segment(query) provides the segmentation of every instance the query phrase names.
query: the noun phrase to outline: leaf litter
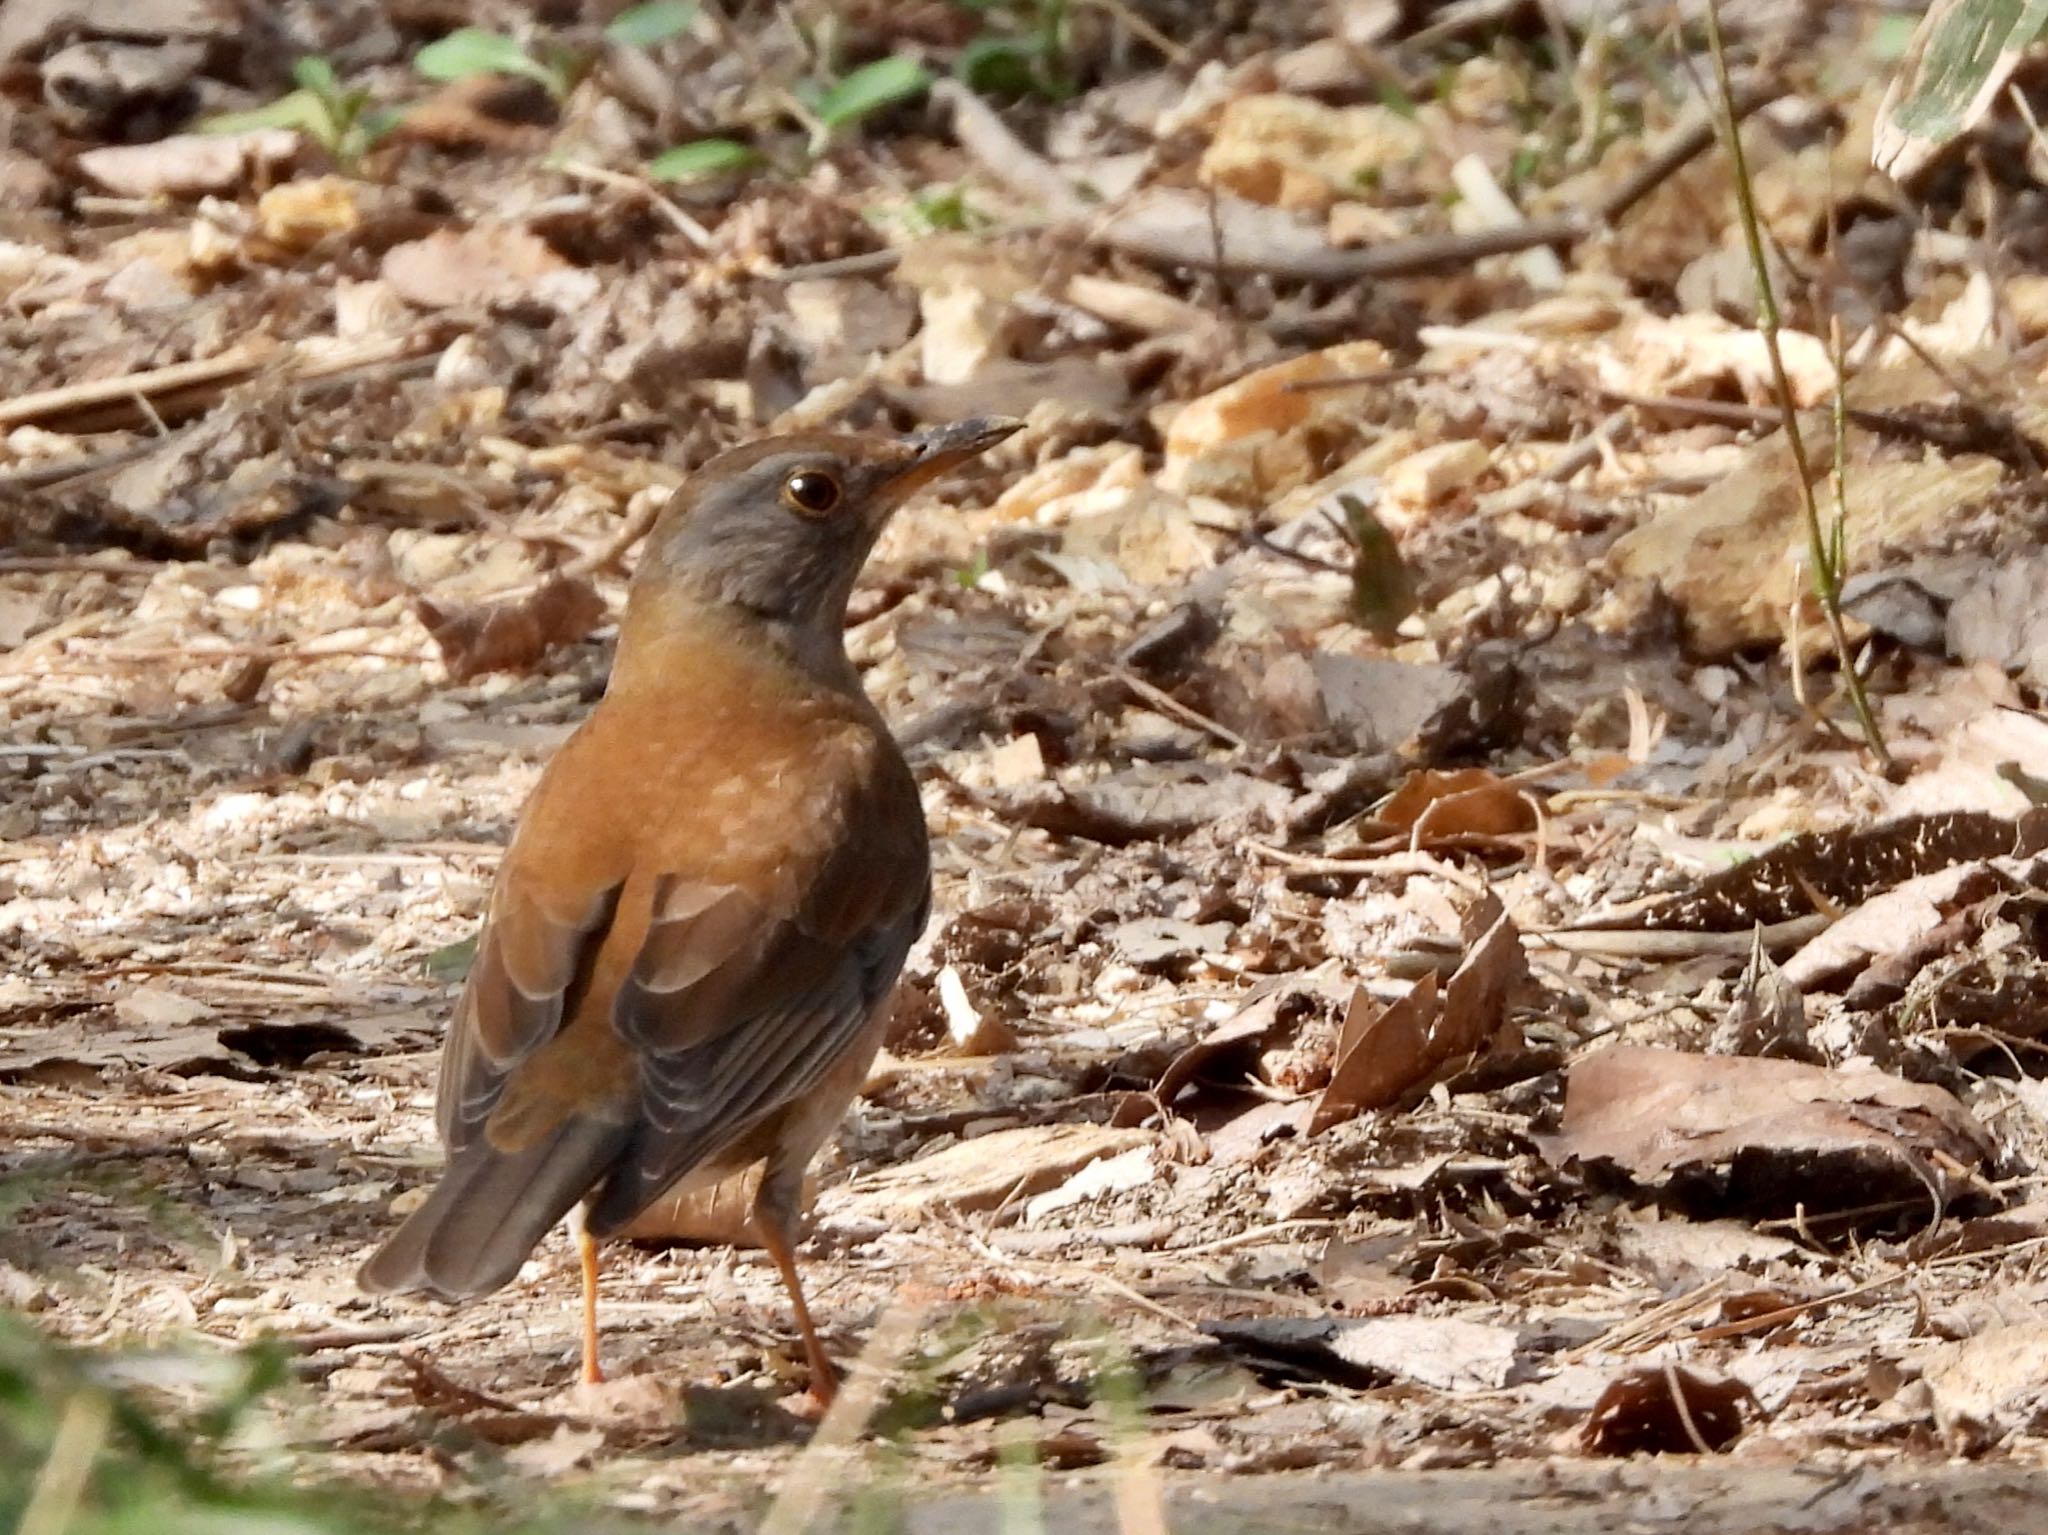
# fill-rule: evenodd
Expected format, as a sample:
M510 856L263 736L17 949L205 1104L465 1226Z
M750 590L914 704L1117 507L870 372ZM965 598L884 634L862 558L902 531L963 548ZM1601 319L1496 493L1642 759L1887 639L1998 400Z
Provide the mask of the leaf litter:
M939 894L876 1072L813 1190L813 1300L837 1353L921 1316L880 1416L921 1474L979 1476L1023 1420L1045 1465L1094 1464L1134 1433L1175 1471L1467 1465L1660 1451L1856 1466L2038 1454L2044 1418L2029 1386L2048 1141L2048 932L2041 878L2037 441L2040 295L1957 240L1968 202L1931 181L1864 198L1863 149L1810 132L1811 86L1750 121L1761 194L1795 289L1787 337L1803 406L1830 401L1829 301L1868 331L1845 350L1851 563L1892 593L1856 613L1902 784L1885 783L1844 739L1799 566L1792 486L1732 249L1733 209L1696 109L1620 90L1660 166L1589 136L1544 169L1521 159L1540 48L1511 21L1485 21L1491 52L1410 56L1398 27L1338 44L1319 8L1288 5L1179 59L1172 0L1075 11L1076 98L1009 105L902 77L822 141L768 98L821 101L800 37L749 12L655 43L672 70L593 43L591 74L531 112L502 85L415 95L399 28L366 29L344 72L411 116L348 165L298 131L190 139L180 99L240 109L293 75L256 49L232 77L207 7L144 7L123 32L197 47L148 75L94 77L162 130L123 145L100 116L8 103L0 223L0 692L11 726L0 748L0 1089L17 1226L5 1259L54 1333L301 1342L288 1440L307 1461L408 1490L578 1479L619 1507L741 1518L700 1468L764 1479L801 1454L800 1350L733 1188L653 1211L605 1272L611 1394L574 1394L573 1253L551 1240L510 1291L462 1310L356 1295L351 1269L430 1170L433 1047L498 854L542 762L602 688L634 536L691 464L761 431L1016 411L1028 429L887 534L856 602L849 648L913 754L935 834ZM1755 59L1824 46L1877 88L1860 11L1744 22ZM960 32L849 7L848 57L949 66ZM80 79L62 26L5 22L0 53L47 83ZM743 143L711 177L655 183L642 168L685 135ZM1137 1383L1135 1430L1104 1405L1106 1338Z

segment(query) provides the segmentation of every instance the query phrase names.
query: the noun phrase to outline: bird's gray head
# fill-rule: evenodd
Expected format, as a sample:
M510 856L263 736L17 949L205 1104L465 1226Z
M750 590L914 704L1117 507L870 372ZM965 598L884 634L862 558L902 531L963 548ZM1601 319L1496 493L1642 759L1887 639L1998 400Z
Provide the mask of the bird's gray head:
M801 650L828 636L835 651L856 576L891 514L916 490L1013 434L1021 422L980 417L900 438L817 434L772 437L729 451L705 463L676 495L651 534L639 581L677 581L698 596L782 629Z

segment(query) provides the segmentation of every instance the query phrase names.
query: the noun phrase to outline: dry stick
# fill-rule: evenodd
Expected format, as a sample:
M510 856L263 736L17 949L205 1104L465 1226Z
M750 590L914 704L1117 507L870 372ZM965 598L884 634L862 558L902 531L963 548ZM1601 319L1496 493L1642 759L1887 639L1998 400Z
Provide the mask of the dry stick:
M555 167L570 177L637 195L648 203L700 250L709 250L713 242L709 230L646 179L580 161L565 161Z
M1676 959L1721 955L1739 957L1748 953L1757 940L1769 951L1779 952L1796 946L1825 931L1833 919L1818 913L1763 926L1753 932L1716 932L1670 929L1562 929L1525 933L1524 938L1530 945L1607 958Z
M60 386L0 402L0 429L55 418L85 407L132 401L136 395L163 394L194 386L218 384L253 372L279 355L279 344L267 341L240 346L213 358L195 360L113 377Z
M1712 109L1670 134L1641 166L1586 212L1575 212L1509 226L1457 234L1425 235L1362 249L1338 249L1287 214L1229 195L1218 195L1215 207L1222 251L1202 199L1166 188L1137 193L1114 210L1086 200L1059 168L1024 145L990 107L955 81L934 86L933 97L953 107L955 136L970 154L1009 189L1044 204L1053 217L1079 226L1091 242L1158 264L1330 282L1393 278L1462 267L1482 257L1579 242L1618 219L1712 143L1717 129ZM1777 86L1755 85L1730 98L1738 120L1778 97Z
M1732 180L1758 296L1758 329L1769 357L1787 445L1795 462L1801 508L1806 522L1816 592L1844 677L1844 682L1867 743L1881 771L1889 778L1896 770L1857 670L1841 612L1841 573L1825 535L1792 389L1778 340L1780 321L1762 240L1761 225L1740 130L1735 89L1730 78L1716 0L1707 0L1706 13L1709 46L1722 108L1722 130L1730 160ZM1842 409L1840 376L1836 377L1837 409Z
M1706 1441L1695 1423L1674 1363L1667 1358L1662 1364L1662 1373L1674 1407L1687 1436L1698 1453L1709 1456L1713 1453L1713 1448Z
M298 385L328 381L361 369L412 360L433 346L432 338L420 331L315 353L302 344L283 344L271 341L248 344L213 357L146 370L117 377L65 385L0 402L0 429L57 419L90 410L127 422L144 418L138 400L154 415L169 408L182 412L217 400L224 389L249 378L272 364L286 369Z
M1245 843L1246 849L1258 858L1304 875L1363 876L1377 874L1405 874L1439 878L1475 894L1482 893L1487 889L1486 882L1432 856L1407 851L1358 859L1299 854L1288 850L1260 843Z
M1563 484L1600 459L1610 443L1630 430L1630 415L1627 408L1614 410L1545 470L1541 478L1554 483Z
M1185 704L1171 694L1122 667L1111 667L1109 673L1125 685L1138 699L1194 728L1201 730L1232 749L1243 750L1247 744L1244 738L1220 723Z
M119 468L159 451L167 445L166 439L153 437L121 447L93 454L25 466L0 472L0 494L13 490L32 490L48 488ZM171 435L175 438L189 427Z

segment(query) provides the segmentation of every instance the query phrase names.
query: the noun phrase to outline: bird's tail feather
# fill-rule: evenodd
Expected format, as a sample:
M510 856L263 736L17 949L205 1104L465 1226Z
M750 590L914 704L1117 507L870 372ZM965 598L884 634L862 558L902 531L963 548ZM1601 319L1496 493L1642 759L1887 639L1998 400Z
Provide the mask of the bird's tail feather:
M598 1181L626 1146L627 1127L574 1118L531 1147L508 1154L480 1140L457 1154L428 1198L359 1270L358 1285L371 1292L426 1290L450 1299L491 1293L511 1280L537 1243Z

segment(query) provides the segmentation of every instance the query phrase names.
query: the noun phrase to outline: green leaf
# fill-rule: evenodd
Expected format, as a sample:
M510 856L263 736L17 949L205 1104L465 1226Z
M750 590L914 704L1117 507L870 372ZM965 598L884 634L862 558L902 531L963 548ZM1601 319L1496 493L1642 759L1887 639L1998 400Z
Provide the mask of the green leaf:
M920 62L907 56L898 55L873 62L851 73L820 94L813 107L825 127L834 129L854 123L881 109L917 97L927 90L935 78Z
M339 97L341 88L333 67L326 59L315 55L299 58L293 67L293 78L300 87L326 97Z
M1417 609L1411 575L1401 557L1397 541L1365 501L1353 495L1339 494L1336 499L1353 546L1351 610L1354 620L1383 643L1392 643L1400 623Z
M414 57L414 68L425 78L446 83L488 73L521 75L538 80L552 92L560 95L564 84L561 74L532 58L511 37L474 27L465 27L452 32L421 49Z
M1052 100L1064 100L1073 93L1072 85L1054 68L1049 47L1044 37L1018 38L982 35L963 49L955 63L955 75L978 93L1002 97L1042 96Z
M1935 0L1928 10L1879 111L1873 134L1872 163L1901 181L1909 179L1945 145L1970 128L1987 113L2030 45L2048 33L2048 0Z
M760 157L750 146L730 138L706 138L677 145L655 157L647 166L647 174L654 179L674 181L691 180L742 169L757 162Z
M605 36L611 42L630 47L649 48L685 32L695 19L698 7L693 0L648 0L621 13L605 28Z
M465 979L474 962L481 934L445 946L429 955L424 966L428 978L451 984Z
M337 126L327 104L311 90L301 88L266 105L248 110L218 114L202 119L197 125L197 132L212 135L228 135L278 128L301 131L324 144L336 134Z

